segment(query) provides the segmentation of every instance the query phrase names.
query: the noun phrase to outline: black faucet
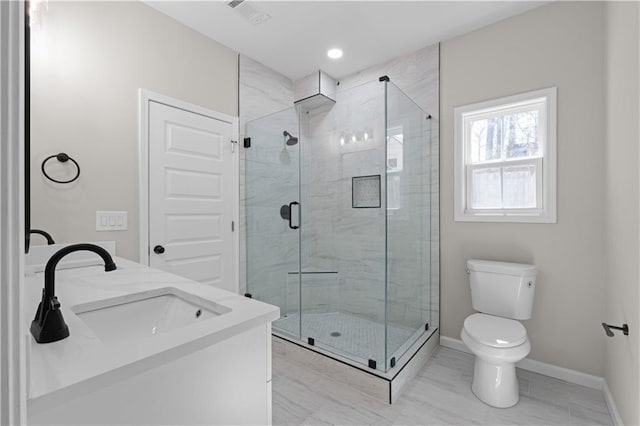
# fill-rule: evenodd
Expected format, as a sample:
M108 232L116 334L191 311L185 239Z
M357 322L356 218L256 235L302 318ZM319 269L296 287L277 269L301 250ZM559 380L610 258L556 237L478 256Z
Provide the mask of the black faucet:
M39 305L34 319L31 324L30 330L37 343L49 343L64 339L69 336L69 330L63 318L60 308L60 304L55 294L55 269L59 261L65 256L73 252L80 251L91 251L99 255L105 263L105 271L109 272L117 269L116 265L108 252L102 248L93 244L84 243L67 246L56 252L48 261L45 268L45 276L44 287L42 295L42 300Z
M51 235L47 232L43 230L37 229L31 229L29 233L32 234L37 234L41 235L46 238L47 242L48 245L52 245L56 243L55 242Z

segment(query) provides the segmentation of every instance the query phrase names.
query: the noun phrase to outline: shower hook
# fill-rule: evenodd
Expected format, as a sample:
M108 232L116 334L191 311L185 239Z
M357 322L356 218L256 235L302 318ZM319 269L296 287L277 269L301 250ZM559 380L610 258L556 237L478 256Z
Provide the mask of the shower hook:
M43 160L41 167L42 172L46 178L56 183L63 184L71 183L78 179L80 175L80 166L75 160L65 153L61 153L49 156ZM60 162L64 163L70 161L75 165L77 170L76 175L72 178L68 180L64 181L57 180L53 178L48 175L45 169L45 165L49 159L53 159L51 158L56 158Z

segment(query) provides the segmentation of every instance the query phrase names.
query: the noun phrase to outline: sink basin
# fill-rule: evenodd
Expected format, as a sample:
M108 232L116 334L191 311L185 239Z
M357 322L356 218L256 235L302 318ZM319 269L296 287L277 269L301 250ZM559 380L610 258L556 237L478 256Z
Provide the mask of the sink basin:
M105 343L136 339L148 338L167 333L206 321L232 311L226 307L190 294L178 289L169 287L72 306L71 311L75 314L94 332L97 337Z

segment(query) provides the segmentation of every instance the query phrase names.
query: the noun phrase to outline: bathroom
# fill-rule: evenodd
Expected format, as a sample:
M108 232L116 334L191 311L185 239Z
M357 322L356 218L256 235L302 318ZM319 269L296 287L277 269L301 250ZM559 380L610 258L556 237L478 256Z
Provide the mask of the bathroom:
M231 123L234 186L232 247L224 264L232 275L222 288L279 307L280 314L317 314L317 305L308 309L299 294L310 290L321 308L337 303L346 311L377 321L390 331L394 307L417 313L410 326L419 334L407 344L423 346L396 356L397 367L390 366L396 348L383 341L369 356L352 354L334 340L317 338L311 349L300 324L292 336L277 330L280 317L273 319L272 423L395 424L569 424L638 424L639 375L638 322L638 36L638 3L580 2L505 3L496 11L489 2L459 3L462 19L433 36L398 41L384 22L405 22L408 29L435 25L454 12L444 3L363 3L249 2L235 11L225 3L49 3L36 10L31 30L30 227L48 230L58 243L114 241L117 257L161 269L148 250L145 258L140 180L141 88L151 100L164 96L214 111ZM457 120L465 107L555 87L556 125L555 215L545 222L464 220L458 210ZM522 321L532 349L518 365L520 402L510 408L494 408L478 400L471 390L475 359L460 337L466 318L473 314L467 260L480 259L536 265L537 271L532 317ZM393 220L403 220L388 204L392 174L377 157L347 157L393 136L393 90L425 117L421 127L423 161L405 162L404 174L416 163L420 170L421 232L393 232ZM2 423L29 423L27 345L37 346L30 334L17 327L14 336L3 329L3 355L20 367L7 370L14 382L2 391ZM380 290L388 278L384 269L401 250L403 240L420 243L418 279L419 297L408 296L400 305L380 301L404 293ZM263 217L250 194L262 176L253 157L260 147L259 123L271 125L274 113L288 116L275 119L271 170L274 174L272 215ZM372 46L359 52L337 36L350 31L303 39L308 15L332 21L336 27L349 29L349 19L369 13L372 19L362 28ZM295 84L321 70L336 82L334 94L325 92L336 104L316 114L303 114ZM10 283L26 285L24 257L16 253L14 270L2 263L2 313L31 318L37 306L25 302ZM379 220L345 239L337 211L305 211L332 194L350 202L342 213ZM67 185L48 182L41 171L42 160L62 151L78 162L79 179ZM381 379L410 358L421 360L402 371L414 370L391 405L369 392ZM379 192L382 208L352 208L352 178L380 175ZM3 179L16 184L1 197L20 205L20 174L17 150L2 156ZM96 211L126 212L126 230L96 231ZM2 227L4 253L12 253L9 241L24 241L20 214ZM55 177L73 179L75 165L52 158L44 168ZM364 245L376 260L366 259L363 281L346 266ZM350 92L365 89L380 107L372 120ZM333 164L321 164L314 150L321 139L328 152L342 152ZM264 237L271 225L288 232L288 247ZM296 231L277 213L282 205L299 202L285 213L302 219ZM321 114L337 123L326 140L321 138ZM310 188L341 166L345 179ZM274 297L267 285L288 280L284 297ZM60 303L71 330L72 302L61 293ZM614 337L607 337L601 323L630 327L628 336L613 328ZM236 27L213 35L205 19ZM257 252L280 259L261 266L254 263ZM325 57L330 47L342 47L345 56L336 60ZM282 56L270 51L265 44L288 46ZM249 5L257 24L238 14ZM32 248L46 243L42 236L31 234ZM337 272L312 279L308 271ZM257 302L237 300L238 306L263 306ZM333 355L351 369L338 370ZM381 146L373 156L394 154ZM2 13L21 13L2 3ZM289 146L285 130L299 142ZM374 371L368 359L378 360Z

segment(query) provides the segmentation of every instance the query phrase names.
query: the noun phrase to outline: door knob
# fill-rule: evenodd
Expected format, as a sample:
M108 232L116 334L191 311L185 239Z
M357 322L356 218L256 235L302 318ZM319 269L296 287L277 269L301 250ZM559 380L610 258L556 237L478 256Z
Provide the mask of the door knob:
M153 250L155 254L163 254L165 252L165 248L164 247L160 245L156 245Z

